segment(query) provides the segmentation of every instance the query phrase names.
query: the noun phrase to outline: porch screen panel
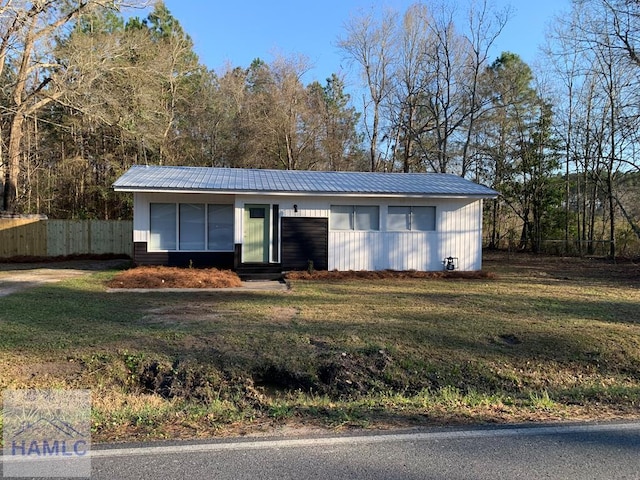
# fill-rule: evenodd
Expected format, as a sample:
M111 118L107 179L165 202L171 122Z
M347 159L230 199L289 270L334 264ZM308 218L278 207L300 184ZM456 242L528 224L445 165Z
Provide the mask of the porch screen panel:
M150 229L149 242L148 246L149 250L176 250L176 205L172 203L150 203Z
M234 209L233 205L216 205L210 204L208 207L208 249L219 251L233 251L234 247Z
M180 250L186 250L201 251L205 249L205 204L180 204L180 243Z

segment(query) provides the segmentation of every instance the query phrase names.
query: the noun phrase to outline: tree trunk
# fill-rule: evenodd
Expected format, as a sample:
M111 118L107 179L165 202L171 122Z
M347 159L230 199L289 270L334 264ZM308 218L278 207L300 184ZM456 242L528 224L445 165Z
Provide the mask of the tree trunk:
M9 143L7 157L7 163L5 166L5 182L3 194L3 210L15 213L17 206L18 181L20 170L21 147L23 136L24 112L25 114L23 95L25 91L30 69L29 64L35 41L33 32L35 27L36 17L34 16L29 19L29 24L27 28L20 63L17 72L14 90L12 95L13 99L13 106L14 110L9 133Z
M567 255L570 249L569 238L570 204L570 197L571 193L570 182L570 171L571 149L571 132L572 124L571 113L572 109L571 105L572 101L570 90L569 95L569 121L567 131L567 139L565 149L565 230L564 234L565 236L564 253Z
M591 256L594 252L595 228L596 212L597 190L597 185L594 180L593 183L589 208L588 236L587 237L587 253Z
M529 236L531 228L529 218L529 214L528 210L523 212L523 223L519 247L520 250L526 250L528 246L529 242Z
M498 215L498 205L499 199L494 199L492 203L492 226L491 237L489 247L489 249L498 249L498 233L497 229Z
M611 149L609 163L607 171L607 178L608 196L610 223L610 245L609 254L615 263L616 254L615 231L615 206L613 186L614 165L616 149L616 134L617 132L614 126L617 126L614 105L614 99L611 97L610 118L611 125L610 138L610 147ZM610 78L613 78L613 75L611 65L609 65ZM610 90L610 96L613 97L612 93Z
M610 222L609 221L610 227L609 231L610 237L610 242L609 255L615 262L616 254L615 229L615 202L614 198L612 176L611 172L609 172L607 180L608 190L608 202Z
M627 221L632 230L636 236L640 239L640 226L637 225L629 214L624 207L617 196L614 196L614 199L621 211L623 216Z
M2 135L0 130L0 199L2 199L2 210L4 210L4 190L6 175L6 169L4 157Z
M18 197L18 181L20 170L21 147L23 135L24 118L21 112L17 112L14 116L11 125L7 164L5 168L5 182L3 196L3 210L10 212L15 213L17 209Z
M370 152L371 172L375 172L377 169L377 149L378 139L379 117L379 105L377 101L378 100L374 100L374 114L371 139Z

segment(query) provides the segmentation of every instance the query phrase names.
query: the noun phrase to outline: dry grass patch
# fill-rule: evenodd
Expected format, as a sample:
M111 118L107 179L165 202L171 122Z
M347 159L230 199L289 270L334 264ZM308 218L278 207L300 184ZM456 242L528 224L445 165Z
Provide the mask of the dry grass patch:
M223 288L238 287L242 286L240 278L234 272L212 268L208 269L199 269L158 266L143 266L120 272L107 285L112 288Z
M377 428L466 423L635 418L640 415L640 278L637 264L526 255L492 253L485 256L486 274L453 280L450 273L422 274L415 272L318 272L316 278L291 281L287 293L245 290L210 292L124 292L116 297L104 291L104 283L121 272L104 272L3 297L0 317L0 397L2 388L36 387L87 388L93 390L93 433L97 441L138 440L267 432L286 427ZM168 269L192 278L206 270ZM162 270L140 268L128 273ZM143 276L148 288L150 275Z

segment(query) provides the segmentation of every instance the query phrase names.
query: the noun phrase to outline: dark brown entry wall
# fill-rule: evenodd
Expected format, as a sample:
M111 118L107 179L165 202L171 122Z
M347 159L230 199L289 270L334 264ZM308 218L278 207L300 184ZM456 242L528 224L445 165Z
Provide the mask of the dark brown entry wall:
M313 261L313 267L317 270L328 270L328 218L290 217L282 217L281 222L281 261L283 270L306 270L309 266L309 260Z

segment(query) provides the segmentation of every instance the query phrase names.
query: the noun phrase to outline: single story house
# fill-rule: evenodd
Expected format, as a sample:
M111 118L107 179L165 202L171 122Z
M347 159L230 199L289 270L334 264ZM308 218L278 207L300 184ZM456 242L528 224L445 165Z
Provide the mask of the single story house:
M114 191L134 193L134 261L139 264L211 266L235 270L241 273L276 272L313 268L320 270L399 270L436 271L445 268L466 271L480 270L482 259L482 201L499 195L496 191L454 175L442 174L345 172L160 166L133 166L113 184Z

